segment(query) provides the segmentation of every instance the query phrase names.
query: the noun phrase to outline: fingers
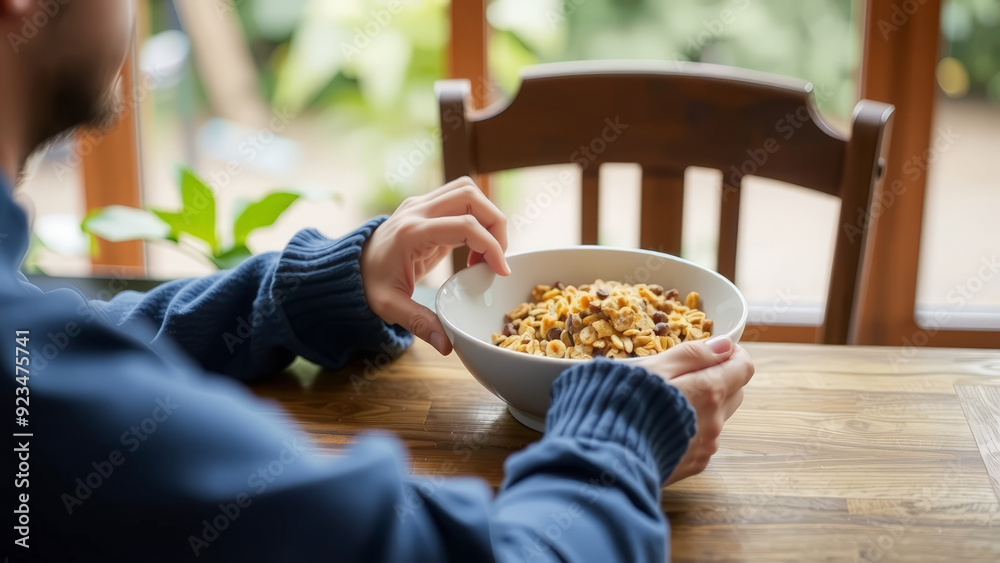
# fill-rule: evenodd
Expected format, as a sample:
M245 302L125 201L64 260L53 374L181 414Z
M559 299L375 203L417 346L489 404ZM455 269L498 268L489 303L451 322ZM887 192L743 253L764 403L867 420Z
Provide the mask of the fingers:
M648 360L642 362L643 366L664 378L668 379L711 367L719 364L729 358L733 352L732 343L728 336L719 336L706 341L702 340L683 343L664 352L653 356Z
M714 410L725 407L730 398L739 393L740 398L736 406L742 401L742 390L752 377L754 370L753 365L747 353L742 347L736 346L732 352L730 358L719 364L674 378L670 381L681 388L692 402L701 402L706 408Z
M731 396L738 390L740 390L748 384L754 373L754 367L749 355L741 346L735 346L732 354L727 361L719 366L721 368L718 375L725 390L726 397Z
M508 249L507 219L497 206L490 201L472 179L466 176L452 181L425 195L408 198L400 205L399 210L416 211L425 218L456 217L469 215L475 218L496 240L504 253ZM493 263L484 257L484 253L471 248L467 264L472 266L485 261L493 267ZM509 267L498 270L494 267L494 271L501 275L508 275Z
M464 176L457 179L453 180L434 190L418 198L420 200L428 200L433 199L450 192L468 185L476 186L475 182L468 176Z
M670 384L675 385L683 392L695 410L698 423L698 430L682 460L668 479L666 485L705 471L711 458L719 449L718 440L724 425L740 407L744 398L744 387L751 379L754 371L749 356L741 346L730 346L728 359L720 363L703 368L672 378ZM693 360L688 366L697 363Z
M482 192L477 186L470 181L435 198L430 199L426 204L425 216L432 217L455 216L470 214L476 218L497 240L504 251L508 249L507 220L503 213Z
M742 404L744 396L744 391L741 387L727 399L723 408L725 420L729 420Z
M482 254L485 260L494 272L503 276L509 275L510 271L502 248L496 238L470 214L461 216L433 218L417 225L415 229L420 239L437 246L451 246L468 245L472 252Z
M430 309L415 302L407 296L401 294L397 299L385 304L385 315L382 319L391 324L397 324L421 339L429 343L443 355L448 355L452 349L452 345L445 335L444 328L436 314Z

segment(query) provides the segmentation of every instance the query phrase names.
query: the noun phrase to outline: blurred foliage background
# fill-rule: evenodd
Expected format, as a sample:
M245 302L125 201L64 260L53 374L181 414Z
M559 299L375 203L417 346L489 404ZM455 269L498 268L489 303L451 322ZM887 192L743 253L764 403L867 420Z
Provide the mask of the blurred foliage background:
M189 0L149 0L150 37L141 48L139 69L155 78L144 115L146 179L145 197L151 206L177 207L177 186L165 180L178 165L192 167L220 196L218 221L224 232L240 207L235 198L261 198L265 190L320 191L315 199L328 201L341 194L340 209L303 207L268 239L250 250L275 249L297 224L353 224L371 214L392 212L402 199L440 185L441 174L434 81L446 77L450 0L212 0L203 4ZM488 7L490 98L497 102L516 91L521 67L540 63L594 59L685 60L729 65L801 78L813 82L819 108L835 125L844 126L856 101L861 50L862 0L491 0ZM946 0L942 13L942 57L936 72L941 95L958 102L1000 108L1000 0ZM211 90L213 78L198 58L222 60L227 53L214 52L211 34L225 35L214 27L231 18L236 29L235 47L252 70L252 82L238 85L263 109L290 118L288 129L275 131L260 150L244 151L245 139L262 135L261 122L233 120ZM40 244L62 255L81 255L88 248L77 229L82 217L67 212L47 217L44 202L36 228ZM494 184L499 202L515 205L521 195L515 177L503 175ZM185 27L183 6L197 7L210 37ZM237 178L218 174L234 159L249 172ZM883 34L895 33L907 15L901 11L902 22L876 22ZM48 162L66 161L70 147L49 150ZM198 273L168 264L164 272ZM44 165L38 183L48 182ZM51 185L65 183L60 174Z
M425 144L437 120L432 82L443 77L449 27L447 0L245 0L228 4L237 11L260 77L260 95L274 107L297 114L309 111L331 135L351 136L348 148L367 171L372 183L371 211L387 211L408 194L425 189L439 178L437 147ZM769 0L492 0L487 14L492 28L488 53L498 98L516 89L521 66L546 62L588 59L644 59L701 61L736 66L803 78L814 83L821 111L836 120L846 120L856 100L856 79L860 56L859 3L851 0ZM950 57L938 73L947 95L974 96L1000 102L1000 32L1000 4L995 0L950 0L943 11L943 31ZM154 31L178 26L169 0L153 0ZM404 165L407 158L421 162L415 166ZM415 149L424 158L412 158Z

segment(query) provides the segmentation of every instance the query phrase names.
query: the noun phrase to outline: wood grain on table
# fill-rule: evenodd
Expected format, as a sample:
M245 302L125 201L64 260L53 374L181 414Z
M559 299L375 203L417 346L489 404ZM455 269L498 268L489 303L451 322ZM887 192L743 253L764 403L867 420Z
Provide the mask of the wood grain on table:
M793 344L747 344L757 369L741 408L726 425L718 454L704 473L664 489L662 505L671 522L673 560L1000 561L1000 351L845 347ZM477 384L455 355L444 358L420 341L391 364L378 356L335 373L323 373L306 383L288 373L253 386L256 394L275 399L316 440L315 449L336 451L366 430L392 431L408 445L415 473L442 475L478 475L494 486L500 485L503 459L541 436L515 422L503 403Z

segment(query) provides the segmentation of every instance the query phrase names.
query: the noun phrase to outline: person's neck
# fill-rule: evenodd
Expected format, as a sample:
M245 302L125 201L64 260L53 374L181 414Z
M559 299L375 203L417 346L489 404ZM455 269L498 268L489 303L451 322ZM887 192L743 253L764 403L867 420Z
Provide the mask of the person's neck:
M11 166L0 161L0 187L0 193L5 189L12 191L19 175L7 171L14 169Z
M17 62L6 59L0 60L0 76L5 77L0 83L0 174L4 175L7 184L13 185L33 149L29 131L29 117L32 113L29 95Z
M10 142L9 131L6 126L7 120L0 114L0 184L12 189L26 161L27 155L23 151L18 148L16 143Z

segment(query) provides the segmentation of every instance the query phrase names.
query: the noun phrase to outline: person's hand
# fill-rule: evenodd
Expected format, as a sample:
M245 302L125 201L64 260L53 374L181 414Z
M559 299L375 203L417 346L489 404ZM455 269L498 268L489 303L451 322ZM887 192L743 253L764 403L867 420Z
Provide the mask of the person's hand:
M463 177L425 195L409 198L402 203L393 215L377 228L364 247L361 258L361 271L365 297L373 313L389 324L397 324L433 346L443 355L449 354L452 348L440 321L433 311L413 301L412 296L416 283L455 248L465 245L470 247L469 266L485 261L498 275L509 276L510 270L504 255L507 248L506 217L482 192L470 178Z
M696 412L697 433L690 441L688 449L667 480L667 485L702 472L707 466L711 457L718 451L718 439L724 424L743 402L743 389L749 382L754 372L752 361L743 347L734 346L728 337L723 336L704 341L687 342L651 357L642 364L647 370L662 377L682 391Z

